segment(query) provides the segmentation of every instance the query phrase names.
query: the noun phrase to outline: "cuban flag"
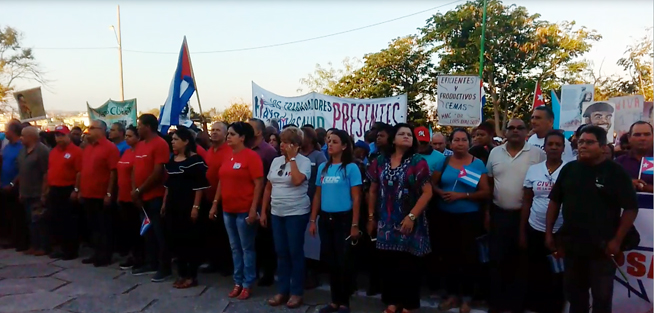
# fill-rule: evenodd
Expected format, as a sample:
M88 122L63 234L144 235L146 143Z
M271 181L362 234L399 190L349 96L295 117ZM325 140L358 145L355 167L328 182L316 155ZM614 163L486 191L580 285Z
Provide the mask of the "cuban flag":
M481 174L476 172L471 169L464 166L459 172L458 179L458 181L460 181L465 184L474 188L476 188L481 178Z
M654 173L654 157L644 157L641 160L640 174L653 175Z
M151 226L151 222L144 208L142 208L144 215L144 219L143 217L142 224L140 230L140 236L143 236L149 228Z
M557 254L551 254L547 256L549 261L552 272L556 274L564 272L565 267L564 266L564 261L562 257L561 257Z
M171 83L168 97L160 112L159 123L159 131L166 134L171 125L180 125L180 116L182 116L182 124L187 125L189 120L185 118L189 113L188 103L190 99L195 91L195 86L192 71L190 57L187 45L186 37L184 37L178 60L176 71Z

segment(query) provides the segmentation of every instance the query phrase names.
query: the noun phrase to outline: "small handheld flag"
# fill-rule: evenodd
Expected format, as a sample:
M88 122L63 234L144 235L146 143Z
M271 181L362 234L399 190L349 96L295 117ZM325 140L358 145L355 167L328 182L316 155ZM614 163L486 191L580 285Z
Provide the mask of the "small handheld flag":
M144 214L144 216L140 230L140 236L144 236L144 235L151 225L151 222L146 212L142 206L142 210Z
M459 172L458 178L457 181L460 181L465 184L471 187L476 188L481 178L481 174L476 172L473 170L464 166Z
M639 174L639 178L640 180L642 174L649 175L653 175L654 173L654 157L643 157L641 160L641 164Z
M550 263L550 265L552 272L556 274L564 272L564 259L556 254L551 254L547 256Z

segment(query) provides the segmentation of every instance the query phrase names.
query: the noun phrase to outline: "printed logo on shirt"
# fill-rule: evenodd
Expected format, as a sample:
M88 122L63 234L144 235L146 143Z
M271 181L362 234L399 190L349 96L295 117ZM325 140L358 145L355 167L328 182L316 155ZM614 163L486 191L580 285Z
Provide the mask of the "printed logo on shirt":
M554 182L546 181L539 181L534 184L534 191L547 191L547 192L551 191L552 188L554 184Z
M238 170L239 169L241 168L241 164L239 163L234 163L233 168L234 169Z
M64 156L65 159L69 159L71 156L71 154L70 153L66 153Z
M144 158L148 157L147 153L146 155L136 155L135 158Z
M337 184L340 182L341 178L340 176L321 176L321 183L324 184Z

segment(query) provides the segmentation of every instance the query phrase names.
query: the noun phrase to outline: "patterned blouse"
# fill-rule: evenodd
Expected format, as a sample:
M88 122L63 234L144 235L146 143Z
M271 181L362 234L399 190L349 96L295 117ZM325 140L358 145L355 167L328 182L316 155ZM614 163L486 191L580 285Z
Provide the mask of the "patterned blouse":
M418 256L422 256L431 252L427 220L424 213L419 215L414 224L413 232L407 236L400 232L401 223L414 207L422 193L422 187L430 181L429 168L427 163L421 155L416 154L406 159L396 168L391 168L389 157L382 155L372 160L367 172L370 181L379 185L379 194L376 214L378 218L377 239L376 247L381 250L388 250L406 252Z

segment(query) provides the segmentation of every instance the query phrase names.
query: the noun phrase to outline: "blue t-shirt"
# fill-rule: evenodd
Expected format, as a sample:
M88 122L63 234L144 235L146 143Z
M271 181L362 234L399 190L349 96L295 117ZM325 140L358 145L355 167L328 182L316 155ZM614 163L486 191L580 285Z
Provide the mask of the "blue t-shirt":
M427 162L429 167L430 173L433 173L435 171L439 171L442 169L443 163L446 157L440 152L434 149L432 149L432 153L428 155L424 154L421 154L423 157Z
M18 174L19 170L16 158L23 147L22 142L18 141L14 144L8 143L4 148L2 154L2 168L0 176L0 186L3 187L9 185L15 178Z
M377 151L376 144L377 143L373 142L369 144L369 154L371 154Z
M441 190L446 192L451 191L465 193L472 193L476 191L476 189L461 182L454 183L458 180L459 171L451 166L449 164L441 175L440 186ZM446 202L441 198L439 198L439 208L445 212L454 213L466 213L479 211L481 203L469 200L459 200L452 202ZM466 169L470 169L479 174L487 174L487 169L483 162L476 157L470 165L465 166Z
M126 142L124 139L123 141L117 144L116 145L120 153L120 156L122 156L125 151L131 147L126 143Z
M343 212L352 210L353 202L351 195L351 187L362 185L362 180L360 171L356 164L352 163L348 164L345 168L345 174L341 168L341 164L331 164L325 173L322 173L326 163L322 163L318 169L316 180L316 186L321 188L321 210L330 213Z
M325 156L328 161L329 158L328 149L328 145L326 144L322 146L321 150Z

